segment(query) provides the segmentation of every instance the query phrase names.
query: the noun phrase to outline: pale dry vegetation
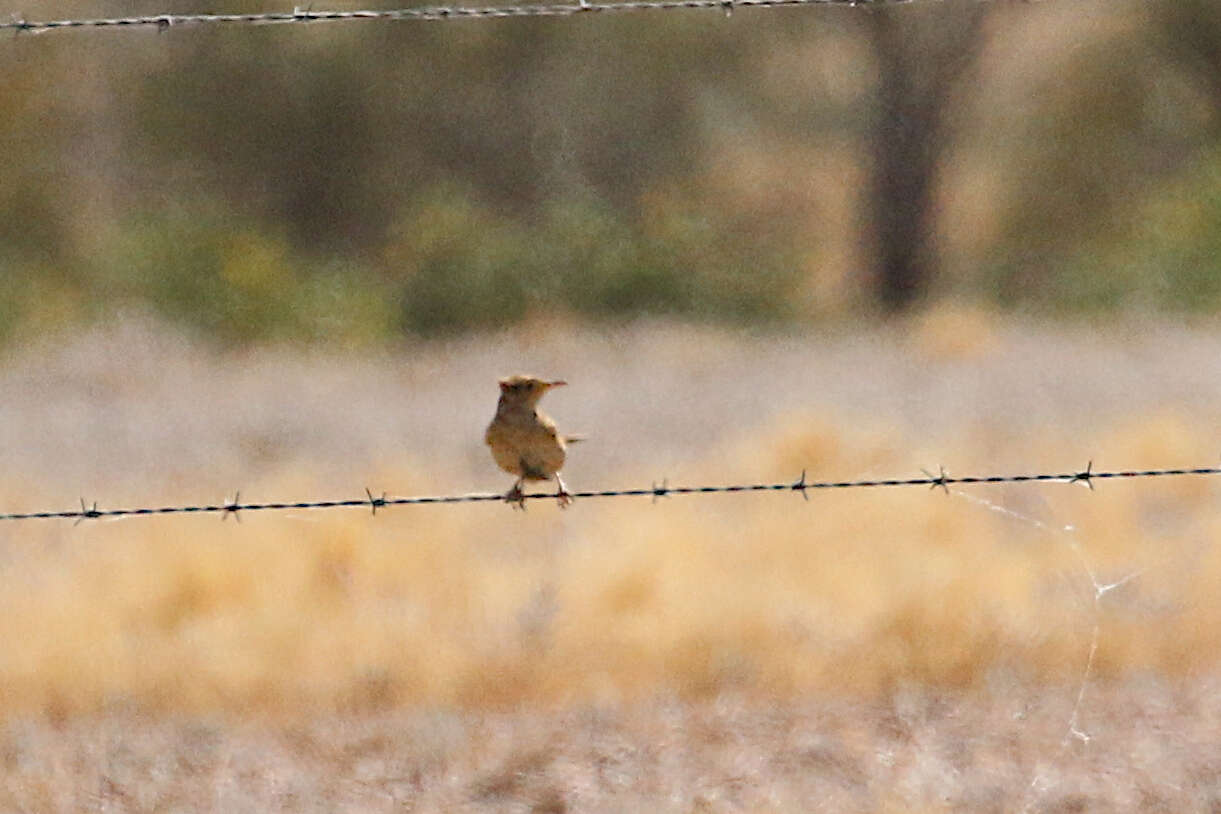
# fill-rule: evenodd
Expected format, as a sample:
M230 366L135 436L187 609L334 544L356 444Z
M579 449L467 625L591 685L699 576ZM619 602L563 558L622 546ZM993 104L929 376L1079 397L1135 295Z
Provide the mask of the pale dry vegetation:
M812 494L584 500L565 512L539 500L524 515L497 504L245 515L240 524L200 515L85 523L35 521L0 525L0 767L3 810L382 810L413 803L420 810L799 810L876 811L1124 808L1202 810L1221 804L1221 768L1188 752L1219 725L1214 686L1221 640L1218 480L1200 478L1074 486L826 491ZM1207 465L1217 461L1221 338L1211 332L1140 323L1108 333L998 323L984 315L945 311L886 332L755 338L656 325L594 335L559 324L454 344L411 345L360 359L275 351L220 356L141 324L11 355L0 374L3 509L71 508L79 494L106 507L216 501L240 488L244 500L358 497L366 487L401 494L504 490L509 485L479 443L501 373L524 369L570 380L547 404L564 429L590 434L565 472L574 489L770 479L906 476L943 465L953 474L1025 471ZM1095 630L1099 645L1076 724L1094 739L1062 749ZM1127 580L1095 601L1090 572L1102 585Z

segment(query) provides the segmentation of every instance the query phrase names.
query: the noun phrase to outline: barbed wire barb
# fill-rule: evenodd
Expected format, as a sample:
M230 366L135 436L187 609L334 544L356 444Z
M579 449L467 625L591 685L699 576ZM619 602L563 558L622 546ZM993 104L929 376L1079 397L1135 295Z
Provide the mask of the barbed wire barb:
M806 479L807 470L803 468L799 479L792 484L791 488L795 491L800 491L804 501L808 502L809 499L807 491L808 487Z
M380 498L375 498L369 488L365 486L365 490L368 497L368 501L371 508L371 513L375 518L378 507L386 507L387 494L383 491Z
M935 477L927 470L920 470L930 479L929 484L930 491L934 490L938 488L942 488L945 494L949 496L948 482L948 474L943 466L939 466L939 474Z
M667 478L646 488L575 491L570 494L573 499L631 497L650 497L653 502L675 495L707 495L752 492L800 492L808 502L808 490L869 489L910 486L927 486L931 491L940 488L948 494L950 485L1052 483L1083 483L1093 491L1093 481L1101 479L1146 479L1162 477L1212 476L1221 474L1221 466L1213 467L1094 471L1092 459L1084 470L1075 472L978 476L952 476L941 466L936 475L922 469L924 477L841 481L807 481L807 470L794 482L754 483L719 485L670 486ZM222 520L231 514L241 523L238 512L299 510L368 507L375 516L378 509L391 506L488 502L506 502L524 510L526 501L556 498L552 492L524 493L515 490L508 493L476 493L434 496L390 497L384 492L378 498L365 486L366 498L290 502L242 503L239 491L220 505L193 505L108 509L99 509L97 501L89 503L81 496L79 510L0 513L0 520L75 519L77 525L87 519L198 513L222 513Z
M154 27L161 33L174 26L217 24L240 25L311 23L350 21L430 21L496 19L527 17L565 17L588 13L719 9L729 18L736 9L745 7L766 8L810 6L849 6L904 5L938 0L873 0L865 4L857 0L621 0L617 2L593 2L589 0L577 0L577 2L490 6L434 6L376 10L313 10L311 6L295 6L290 12L162 14L122 17L66 19L31 21L15 15L9 22L0 23L0 30L12 29L16 32L44 33L51 30Z
M1083 483L1090 491L1094 491L1092 467L1092 460L1090 460L1084 470L1076 474L1068 483Z
M241 519L239 512L241 508L240 501L240 491L236 491L232 500L226 500L223 507L222 522L227 520L231 513L238 524L241 524Z
M90 508L86 508L86 502L83 496L80 499L81 510L77 517L77 521L72 525L77 526L86 519L94 519L101 516L98 507L97 501L93 501Z

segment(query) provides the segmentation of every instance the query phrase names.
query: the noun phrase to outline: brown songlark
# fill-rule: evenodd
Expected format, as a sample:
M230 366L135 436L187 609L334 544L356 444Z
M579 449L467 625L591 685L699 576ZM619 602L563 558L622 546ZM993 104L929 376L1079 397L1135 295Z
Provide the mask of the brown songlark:
M558 485L556 497L561 507L567 506L572 499L559 472L565 463L567 443L582 440L578 437L559 435L555 422L537 408L538 400L551 388L566 385L564 381L550 381L519 374L499 380L500 394L496 413L485 434L485 443L490 447L496 463L505 471L516 476L517 480L504 497L507 501L524 510L525 502L522 486L525 481L547 481L554 478Z

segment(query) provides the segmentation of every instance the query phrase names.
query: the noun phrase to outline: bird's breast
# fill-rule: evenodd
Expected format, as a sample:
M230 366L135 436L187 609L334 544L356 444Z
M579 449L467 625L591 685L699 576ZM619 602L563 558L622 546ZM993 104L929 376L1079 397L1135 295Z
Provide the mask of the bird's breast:
M554 423L546 417L531 411L524 415L498 414L489 425L485 434L485 441L491 449L494 459L501 468L520 477L536 479L548 479L563 467L566 455L563 439L558 435Z

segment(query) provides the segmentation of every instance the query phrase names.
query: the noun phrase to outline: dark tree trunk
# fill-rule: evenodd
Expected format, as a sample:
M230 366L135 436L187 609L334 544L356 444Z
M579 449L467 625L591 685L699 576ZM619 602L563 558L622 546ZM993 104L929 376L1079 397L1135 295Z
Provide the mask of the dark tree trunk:
M987 10L976 4L964 5L949 3L928 9L888 8L873 10L865 23L877 62L879 75L874 117L867 140L871 163L871 175L864 207L876 302L887 312L902 312L921 300L927 292L936 268L934 200L938 171L952 139L952 129L947 126L947 115L959 77L973 67L981 47L981 26Z

